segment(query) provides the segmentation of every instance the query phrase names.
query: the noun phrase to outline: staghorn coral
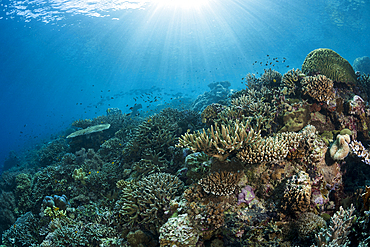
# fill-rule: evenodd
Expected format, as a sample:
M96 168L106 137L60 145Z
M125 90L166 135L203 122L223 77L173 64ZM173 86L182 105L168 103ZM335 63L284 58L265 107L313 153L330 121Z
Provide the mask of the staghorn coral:
M306 57L302 66L302 72L307 75L314 75L318 73L324 75L332 80L337 82L356 83L356 77L355 72L349 62L334 51L330 49L320 48L310 52Z
M286 132L284 133L279 133L272 137L267 137L256 141L240 151L237 155L239 159L248 164L266 162L273 162L281 160L285 158L290 150L298 148L299 142L303 136L302 134L293 132Z
M191 134L186 133L180 137L179 142L180 143L175 146L185 148L190 148L194 152L203 152L210 156L215 157L221 160L225 160L233 151L238 150L244 146L252 143L256 141L261 138L259 132L256 132L250 127L248 122L244 123L236 119L235 124L226 125L228 126L222 125L220 127L216 124L206 131L205 132L204 128L202 132L198 131Z
M150 231L155 234L157 234L161 225L166 222L166 221L170 215L165 214L169 206L170 202L181 190L184 184L176 176L165 173L156 173L143 178L138 181L133 180L131 181L127 181L121 180L117 182L117 187L122 190L122 194L120 198L116 203L115 208L118 220L122 225L131 226L131 227L136 225L143 229Z
M214 195L219 196L229 195L234 193L237 187L237 185L239 181L244 174L242 173L235 173L223 171L221 172L216 172L212 174L211 174L204 178L199 180L198 183L203 189L206 193L210 193Z
M287 182L285 189L283 193L283 199L282 197L281 207L285 212L290 213L304 212L308 210L310 204L311 196L311 183L309 175L303 171L299 171L297 174L292 176Z
M330 149L330 156L331 156L333 160L343 160L348 156L350 149L348 144L349 144L351 140L349 135L348 134L342 135L338 134L335 141Z
M353 215L355 209L353 205L345 211L341 205L340 209L331 217L329 228L321 229L321 231L317 234L315 236L318 247L325 246L349 246L350 242L347 236L350 232L351 227L353 223L354 216Z
M335 95L333 87L334 85L333 81L325 76L326 75L317 75L315 76L308 76L304 77L302 81L301 80L303 94L307 94L312 98L319 102L328 102L334 99Z
M191 225L187 214L183 214L175 217L170 218L160 229L160 234L159 238L160 246L174 246L183 247L196 246L197 243L200 236L197 232Z

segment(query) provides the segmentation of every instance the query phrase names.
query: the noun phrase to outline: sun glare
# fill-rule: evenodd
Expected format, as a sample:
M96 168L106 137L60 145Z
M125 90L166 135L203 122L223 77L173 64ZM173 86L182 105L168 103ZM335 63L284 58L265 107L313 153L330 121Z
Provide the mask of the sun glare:
M154 2L167 7L173 7L186 9L199 8L200 8L208 4L210 0L153 0L153 2Z

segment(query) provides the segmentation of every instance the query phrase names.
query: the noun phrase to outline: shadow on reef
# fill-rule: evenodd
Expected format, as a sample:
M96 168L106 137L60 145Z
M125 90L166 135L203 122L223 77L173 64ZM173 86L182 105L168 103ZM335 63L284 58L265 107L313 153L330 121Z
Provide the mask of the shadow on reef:
M369 141L370 110L368 104L370 76L355 72L346 60L330 49L317 49L308 54L301 69L292 69L283 75L269 68L258 79L253 73L244 77L246 89L234 92L227 81L209 84L210 90L199 96L186 111L168 107L148 117L132 117L115 108L108 109L107 115L73 122L73 129L66 130L67 138L58 138L20 157L12 153L0 180L0 229L2 233L2 246L200 246L368 246L370 241L369 227L370 205L370 154L367 148Z

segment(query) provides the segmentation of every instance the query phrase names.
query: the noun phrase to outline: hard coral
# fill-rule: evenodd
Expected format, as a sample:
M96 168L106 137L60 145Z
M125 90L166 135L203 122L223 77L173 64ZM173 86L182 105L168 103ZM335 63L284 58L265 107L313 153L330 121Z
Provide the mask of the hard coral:
M246 145L251 144L261 138L259 132L256 132L250 127L248 122L244 123L236 120L234 124L226 125L228 126L222 125L220 127L216 124L206 131L205 132L204 128L202 132L198 131L191 134L186 133L180 137L179 142L180 143L175 146L180 147L186 147L192 149L193 152L197 152L202 151L208 155L215 157L221 160L225 160L232 152L238 150L242 147Z
M334 85L333 81L325 76L326 75L317 75L315 76L308 76L304 77L301 83L303 87L302 90L303 90L303 94L307 94L312 98L318 101L319 102L328 102L335 98L333 97L335 96L333 87Z
M325 220L321 217L311 212L306 212L299 216L299 218L296 223L297 228L299 236L304 239L307 238L312 238L314 234L316 234L321 228L325 228L326 224Z
M138 181L132 181L128 182L121 180L117 183L117 187L121 189L123 193L116 204L117 216L121 224L132 226L137 225L142 228L150 231L155 234L158 233L159 227L171 216L165 214L171 201L183 187L183 182L173 175L165 173L158 173L145 177Z
M219 196L229 195L234 193L237 187L237 185L240 179L244 174L242 173L235 173L223 171L219 173L217 172L216 172L207 176L208 177L198 180L198 184L202 186L203 190L207 193L210 193Z
M330 49L325 49L321 48L313 51L309 53L306 57L304 62L302 66L302 72L308 75L314 75L319 73L326 76L334 81L339 82L343 82L356 83L356 77L355 72L349 62L334 51Z
M310 204L311 196L311 183L309 175L305 171L301 171L295 175L290 178L287 182L283 195L283 199L281 205L283 210L284 210L288 213L295 212L295 213L299 212L303 212L307 211Z
M183 247L196 246L199 238L200 237L196 230L192 227L187 214L183 214L175 217L170 218L160 229L160 234L159 238L160 246L174 246Z

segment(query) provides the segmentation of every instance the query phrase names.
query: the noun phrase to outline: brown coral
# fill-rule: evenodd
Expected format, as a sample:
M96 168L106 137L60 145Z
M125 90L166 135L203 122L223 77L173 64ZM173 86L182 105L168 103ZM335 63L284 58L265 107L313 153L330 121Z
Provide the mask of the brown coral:
M287 182L283 195L283 199L281 205L283 210L287 212L306 212L310 204L311 194L311 182L308 174L304 171L300 171L299 173L293 176Z
M301 83L303 87L302 90L303 90L303 94L307 94L311 97L319 102L327 102L333 99L334 99L335 96L333 88L334 84L332 80L328 78L324 75L319 75L315 76L308 76L304 77Z
M238 183L243 174L241 173L235 173L223 171L219 173L217 172L216 172L207 176L208 177L198 180L198 184L202 186L203 190L207 193L210 193L214 195L219 196L229 195L234 193Z
M296 89L300 86L300 81L303 76L304 78L304 74L299 70L301 69L292 69L283 75L282 80L281 86L283 87L283 93L286 95L295 94Z

